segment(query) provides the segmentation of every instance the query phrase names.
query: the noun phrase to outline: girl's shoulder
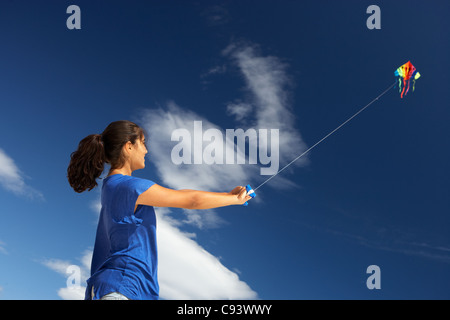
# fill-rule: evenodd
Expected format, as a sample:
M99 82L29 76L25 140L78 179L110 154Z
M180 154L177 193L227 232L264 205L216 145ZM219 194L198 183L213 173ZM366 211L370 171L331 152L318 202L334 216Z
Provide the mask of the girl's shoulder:
M106 177L104 181L109 186L114 188L125 189L140 189L145 188L145 190L156 183L151 180L145 179L143 178L125 175L120 174L117 174Z

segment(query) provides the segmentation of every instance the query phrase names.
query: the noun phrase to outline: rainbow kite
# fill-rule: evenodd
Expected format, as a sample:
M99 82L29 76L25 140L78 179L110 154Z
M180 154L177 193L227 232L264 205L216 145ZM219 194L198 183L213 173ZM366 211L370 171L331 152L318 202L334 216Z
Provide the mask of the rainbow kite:
M420 76L420 74L416 69L411 63L409 60L408 62L404 64L397 69L394 74L398 77L399 91L400 93L401 91L401 98L408 93L410 86L410 82L412 78L413 81L413 92L415 88L415 80L417 80ZM403 89L402 87L403 84ZM406 88L406 93L405 91Z

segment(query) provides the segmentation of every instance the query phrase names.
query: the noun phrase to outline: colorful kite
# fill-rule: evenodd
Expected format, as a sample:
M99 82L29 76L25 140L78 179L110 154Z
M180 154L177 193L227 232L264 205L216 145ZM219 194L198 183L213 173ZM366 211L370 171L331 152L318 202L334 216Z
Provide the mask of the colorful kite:
M398 77L399 88L399 92L401 92L401 98L408 93L410 86L410 82L412 78L413 81L413 92L415 88L415 80L417 80L420 76L420 74L416 69L411 63L409 60L408 62L404 64L397 69L394 74ZM402 85L403 83L403 87L402 89ZM406 93L405 91L406 88Z

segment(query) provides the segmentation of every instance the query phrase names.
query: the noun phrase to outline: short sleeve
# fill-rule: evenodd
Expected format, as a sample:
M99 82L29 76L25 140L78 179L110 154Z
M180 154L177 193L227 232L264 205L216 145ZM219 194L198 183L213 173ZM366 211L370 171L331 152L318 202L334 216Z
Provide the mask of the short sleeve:
M138 199L139 195L147 190L155 184L153 181L145 179L134 177L129 177L129 179L121 182L117 187L115 191L115 195L114 200L115 205L113 207L120 210L114 210L113 218L117 221L125 219L134 218L134 211L137 199Z

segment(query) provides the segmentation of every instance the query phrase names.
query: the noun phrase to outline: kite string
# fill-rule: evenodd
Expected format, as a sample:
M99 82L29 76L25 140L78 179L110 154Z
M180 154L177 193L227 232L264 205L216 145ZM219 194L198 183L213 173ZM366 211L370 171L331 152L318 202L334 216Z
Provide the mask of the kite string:
M338 130L362 112L386 93L396 84L396 81L391 85L379 95L365 106L345 121L332 131L325 136L320 140L313 145L286 165L276 173L270 177L258 186L257 187L253 189L255 191L269 181L288 167L293 163L305 155L322 142L337 131Z

